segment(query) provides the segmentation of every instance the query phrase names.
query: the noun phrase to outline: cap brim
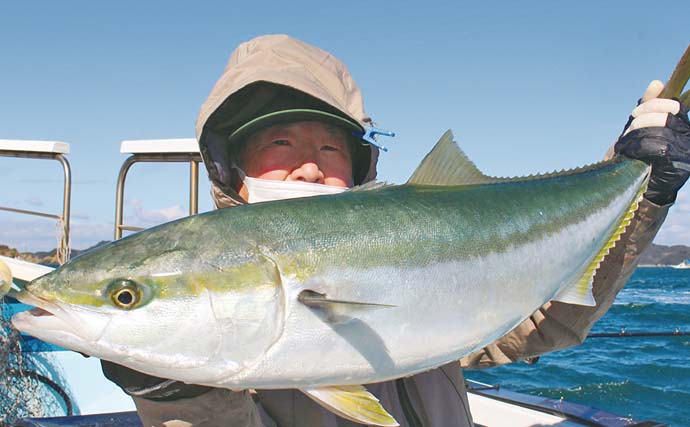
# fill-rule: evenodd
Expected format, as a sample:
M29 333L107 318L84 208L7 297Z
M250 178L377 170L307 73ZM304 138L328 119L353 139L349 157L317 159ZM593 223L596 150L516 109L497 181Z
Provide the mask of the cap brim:
M256 118L248 122L233 132L228 138L229 143L234 143L242 140L253 133L269 126L294 122L305 121L316 121L328 123L357 133L363 133L363 127L355 122L340 116L322 111L309 109L290 109L273 112Z

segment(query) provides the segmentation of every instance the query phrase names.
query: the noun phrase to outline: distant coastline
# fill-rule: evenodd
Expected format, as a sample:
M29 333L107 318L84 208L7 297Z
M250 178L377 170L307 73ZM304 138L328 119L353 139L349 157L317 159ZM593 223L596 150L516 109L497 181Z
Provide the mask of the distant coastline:
M690 258L690 246L680 245L666 246L653 244L640 256L639 267L667 267L676 265ZM11 248L6 245L0 245L0 255L16 258L31 262L45 264L57 264L56 249L46 252L42 251L36 252L20 252L14 248ZM101 241L95 245L83 250L72 249L71 253L72 257L107 243L109 241Z
M662 245L651 244L641 256L638 266L641 267L665 267L678 265L685 260L690 258L690 247L683 245L666 246Z
M56 255L57 251L54 249L50 251L26 252L21 252L14 248L8 247L10 246L0 244L0 255L20 259L25 261L47 265L50 264L58 264ZM106 241L102 241L84 250L72 249L71 252L71 257L73 257L110 242Z

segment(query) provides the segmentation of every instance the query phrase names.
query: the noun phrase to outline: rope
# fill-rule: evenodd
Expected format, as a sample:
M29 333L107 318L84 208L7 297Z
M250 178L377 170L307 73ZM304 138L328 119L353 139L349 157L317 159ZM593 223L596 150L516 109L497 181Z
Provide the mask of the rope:
M73 406L71 399L61 386L49 378L34 371L24 371L12 369L6 369L5 371L7 375L11 375L17 377L25 377L37 380L51 388L55 393L61 397L67 410L67 416L71 416L74 415Z
M68 240L68 231L66 225L66 223L63 218L59 218L56 225L57 230L56 234L57 234L56 258L59 265L63 264L69 260L71 252L70 242Z
M683 336L690 336L690 332L681 331L677 329L673 331L651 331L633 332L629 332L623 329L619 332L609 333L593 333L588 335L587 338L607 338L630 337L660 337Z

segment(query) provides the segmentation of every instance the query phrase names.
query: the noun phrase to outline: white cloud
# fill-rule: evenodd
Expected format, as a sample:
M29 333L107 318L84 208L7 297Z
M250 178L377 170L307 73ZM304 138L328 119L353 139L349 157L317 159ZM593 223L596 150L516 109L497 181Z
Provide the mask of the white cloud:
M86 249L104 240L114 240L114 223L109 221L110 222L92 223L89 222L85 223L80 222L71 224L71 247L78 249Z
M17 249L21 252L31 252L52 250L57 246L60 233L56 222L48 219L34 219L32 220L0 220L0 243ZM113 223L90 223L72 222L70 232L71 248L85 249L103 240L113 240Z
M25 200L27 204L37 207L43 206L44 204L40 197L36 196L31 196L33 197L30 197Z
M35 219L24 221L12 220L0 222L0 243L13 247L22 252L30 251L47 250L55 248L58 241L59 231L55 221Z
M90 215L84 213L78 212L72 212L71 215L71 220L88 220L90 219Z
M36 178L21 178L16 180L16 182L20 183L41 184L62 184L64 181L64 179L54 178L56 179Z
M690 193L686 190L679 193L676 203L671 208L665 222L654 241L655 243L665 245L683 245L690 246L690 212Z
M181 204L176 204L171 206L158 209L146 209L141 200L135 199L129 203L134 211L134 216L129 218L129 221L134 223L129 225L135 225L147 227L158 224L174 220L188 215L188 212L182 208Z

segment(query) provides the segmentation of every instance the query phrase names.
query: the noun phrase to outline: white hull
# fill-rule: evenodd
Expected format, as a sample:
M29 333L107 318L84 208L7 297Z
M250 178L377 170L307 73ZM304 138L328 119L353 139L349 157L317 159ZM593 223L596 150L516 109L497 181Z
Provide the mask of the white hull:
M673 268L678 269L690 269L690 260L685 260L679 264L672 266Z

